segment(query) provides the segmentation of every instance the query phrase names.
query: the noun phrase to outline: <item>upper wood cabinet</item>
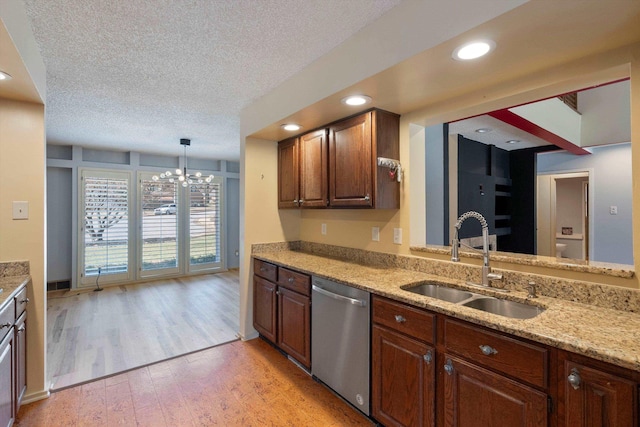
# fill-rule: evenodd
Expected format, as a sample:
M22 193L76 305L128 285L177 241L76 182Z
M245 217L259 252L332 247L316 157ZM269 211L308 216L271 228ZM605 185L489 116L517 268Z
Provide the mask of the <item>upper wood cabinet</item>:
M399 159L399 116L382 110L372 110L350 118L333 123L322 129L313 131L298 137L278 142L278 208L286 208L363 207L368 208L399 209L399 184L394 176L389 176L388 169L377 166L377 157Z
M328 183L327 177L328 169L328 129L321 129L298 137L282 141L278 145L278 208L309 208L326 207L328 203L327 189Z
M395 178L389 175L386 168L377 167L377 157L399 159L399 115L379 110L373 110L352 118L335 123L329 127L329 202L331 207L371 207L383 209L399 209L399 184Z

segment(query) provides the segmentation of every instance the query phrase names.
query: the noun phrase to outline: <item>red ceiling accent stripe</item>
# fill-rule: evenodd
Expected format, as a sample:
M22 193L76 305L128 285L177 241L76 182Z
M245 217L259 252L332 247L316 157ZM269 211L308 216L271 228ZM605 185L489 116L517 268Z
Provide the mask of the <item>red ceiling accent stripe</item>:
M488 115L538 137L574 154L580 155L591 154L590 152L555 134L512 112L507 109L503 109L487 113Z

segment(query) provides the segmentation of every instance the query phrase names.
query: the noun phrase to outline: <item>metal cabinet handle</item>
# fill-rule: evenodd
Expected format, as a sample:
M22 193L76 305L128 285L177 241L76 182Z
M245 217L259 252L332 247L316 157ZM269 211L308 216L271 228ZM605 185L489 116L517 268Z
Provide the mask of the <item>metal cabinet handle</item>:
M453 371L453 367L451 359L447 359L446 364L445 362L444 368L445 372L449 375L452 375Z
M18 334L25 332L25 330L26 330L24 326L21 326L17 331Z
M484 355L490 356L498 353L498 351L490 346L486 345L480 345L479 347Z
M423 357L424 360L428 365L431 364L431 363L433 359L432 351L430 349Z
M0 329L7 328L9 328L13 325L10 323L6 323L4 324L0 324Z
M276 293L275 291L276 295L279 295L277 296L281 295L280 291L276 291Z
M402 323L406 322L406 318L405 318L401 315L395 315L395 318L396 322L401 323Z
M370 197L368 193L364 198L365 201L369 201L370 199Z
M293 283L294 282L294 278L293 277L289 277L288 280L289 283Z
M576 390L578 390L580 386L581 382L581 378L579 373L577 369L573 368L567 379L570 385Z
M23 303L27 304L25 303L29 303L30 299L29 301L29 298L26 298L24 299L19 301L19 303L23 304Z
M304 200L303 199L299 199L299 206L303 204L304 202Z
M298 205L298 201L299 203L298 199L294 199L293 202L294 204Z
M260 270L262 272L266 271L267 270L263 267L261 267Z

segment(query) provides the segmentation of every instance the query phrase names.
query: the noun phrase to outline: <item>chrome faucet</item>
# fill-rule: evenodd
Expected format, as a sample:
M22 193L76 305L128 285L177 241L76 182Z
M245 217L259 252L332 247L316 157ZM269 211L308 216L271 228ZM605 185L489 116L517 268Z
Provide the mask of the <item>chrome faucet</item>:
M470 218L475 218L480 222L482 229L482 236L483 248L482 252L483 256L482 279L482 285L490 288L490 280L502 280L502 274L491 273L489 254L489 246L488 225L485 218L480 213L473 211L468 211L460 216L455 224L454 235L452 242L451 261L456 262L460 261L459 257L458 250L461 243L459 239L459 230L464 221ZM468 246L471 249L476 250L475 248Z

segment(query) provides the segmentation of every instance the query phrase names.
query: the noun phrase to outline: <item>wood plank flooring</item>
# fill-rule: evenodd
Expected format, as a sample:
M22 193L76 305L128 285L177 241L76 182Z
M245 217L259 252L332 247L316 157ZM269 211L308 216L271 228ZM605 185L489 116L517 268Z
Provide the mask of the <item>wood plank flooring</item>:
M16 426L154 426L323 426L372 426L371 422L301 370L270 345L259 339L245 342L237 341L114 376L53 393L51 398L22 406L16 421Z
M214 274L167 279L139 284L108 287L99 292L68 292L59 298L49 297L47 311L48 330L47 359L48 377L53 390L66 387L231 341L235 339L239 328L239 284L237 271Z

